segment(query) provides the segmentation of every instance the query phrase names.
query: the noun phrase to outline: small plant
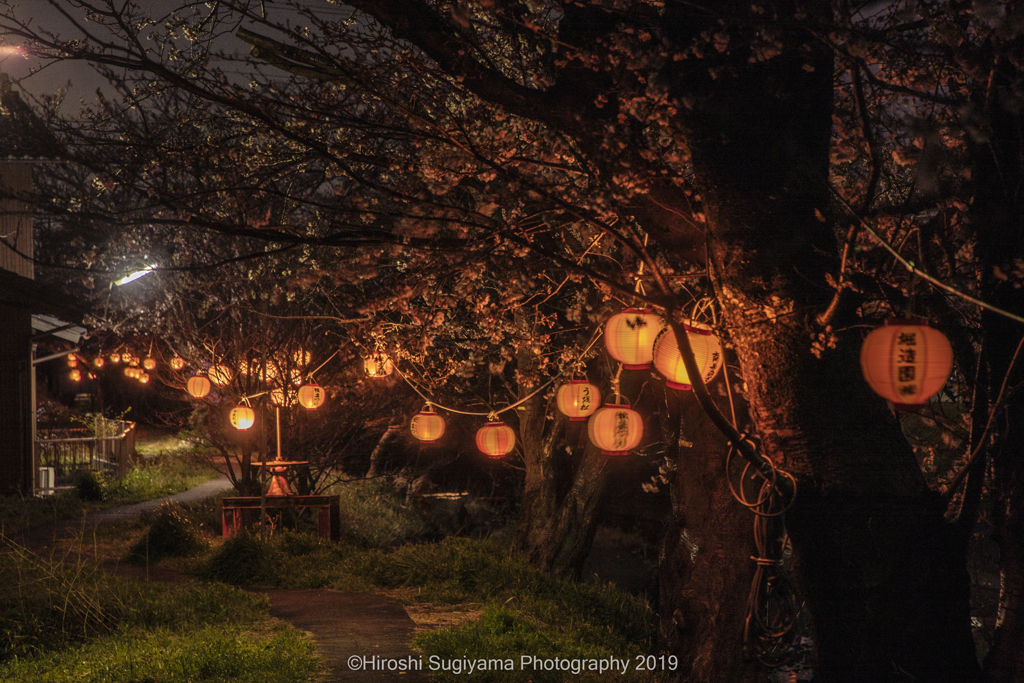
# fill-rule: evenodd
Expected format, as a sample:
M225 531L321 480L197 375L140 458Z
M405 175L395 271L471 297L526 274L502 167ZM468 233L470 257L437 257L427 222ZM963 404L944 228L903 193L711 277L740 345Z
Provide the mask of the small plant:
M243 530L225 541L213 554L207 562L203 573L204 577L234 585L256 583L274 578L279 553L271 542L265 541L258 536Z
M75 490L80 500L88 502L101 502L105 499L107 491L105 483L101 475L96 472L89 470L84 470L77 473L75 479Z
M167 557L187 557L199 552L207 545L195 525L181 506L173 503L166 503L158 509L156 519L143 536L133 544L129 551L127 559L132 562L155 562Z

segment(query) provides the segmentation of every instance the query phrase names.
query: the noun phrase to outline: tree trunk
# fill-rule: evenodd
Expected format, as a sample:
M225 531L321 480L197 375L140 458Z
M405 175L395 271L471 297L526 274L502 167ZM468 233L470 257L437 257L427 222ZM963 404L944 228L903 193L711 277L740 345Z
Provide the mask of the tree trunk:
M808 36L790 34L782 54L755 66L709 80L682 116L708 223L710 264L725 319L747 385L752 417L767 456L798 477L798 498L786 518L798 564L798 576L814 620L818 681L973 681L979 674L970 631L968 578L962 553L944 523L941 506L930 495L911 451L884 402L870 392L859 373L859 337L847 334L817 359L811 352L814 318L829 302L825 273L838 264L835 233L824 217L829 213L828 154L831 129L832 70L830 54Z
M522 404L519 411L520 437L526 473L520 517L513 545L535 565L556 575L579 576L592 543L597 521L597 506L606 481L605 468L607 457L591 444L584 432L571 453L562 448L567 418L559 412L554 419L548 419L553 407L542 395L536 395ZM540 384L531 380L536 366L532 343L526 343L519 351L517 357L521 396L527 396ZM523 339L530 339L530 326L527 314L520 309L515 314Z
M730 493L723 473L726 442L690 395L677 396L670 389L666 448L675 451L678 468L671 483L672 513L662 540L659 569L661 635L664 646L679 658L678 680L694 683L726 681L742 683L757 681L758 665L744 659L742 643L747 598L755 566L750 558L755 555L752 532L753 514L735 501ZM689 447L678 447L681 437L693 444Z

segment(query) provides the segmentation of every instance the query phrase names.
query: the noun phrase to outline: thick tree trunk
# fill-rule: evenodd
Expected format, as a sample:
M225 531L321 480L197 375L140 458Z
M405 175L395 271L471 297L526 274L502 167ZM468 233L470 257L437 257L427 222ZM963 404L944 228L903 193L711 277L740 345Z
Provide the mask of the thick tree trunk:
M807 36L789 35L783 54L759 65L709 81L682 115L708 222L711 265L730 340L735 347L747 386L752 416L767 455L798 478L800 491L786 519L798 561L798 575L814 620L818 681L973 681L979 674L970 632L968 579L963 556L944 523L941 508L930 496L911 451L884 402L870 392L859 373L859 339L847 334L817 358L811 353L814 317L829 301L824 273L837 265L835 233L824 219L830 206L827 179L832 89L831 57Z
M519 409L520 437L526 473L520 517L513 547L523 553L535 565L556 575L579 576L591 546L597 522L597 506L606 481L605 464L607 457L590 443L584 433L571 454L563 449L567 418L559 412L552 421L547 411L555 409L541 394L526 401ZM528 382L537 367L531 344L524 344L517 356L522 396L527 396L540 384ZM520 309L515 315L523 339L529 339L531 327L527 314Z
M726 441L706 417L692 396L678 396L668 389L670 409L667 418L671 423L668 447L674 447L678 467L672 482L672 514L663 536L659 567L661 636L664 646L679 658L678 680L693 683L727 681L739 683L757 681L758 665L744 659L742 641L748 594L754 572L753 514L733 500L723 474ZM678 448L680 437L684 437L693 446Z

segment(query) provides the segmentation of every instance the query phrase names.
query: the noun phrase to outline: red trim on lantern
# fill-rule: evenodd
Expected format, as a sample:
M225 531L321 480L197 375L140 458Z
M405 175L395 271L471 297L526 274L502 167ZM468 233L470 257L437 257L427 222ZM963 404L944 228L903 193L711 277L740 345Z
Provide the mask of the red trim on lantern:
M678 383L673 381L666 380L666 385L671 388L679 390L689 391L693 389L691 384Z
M606 455L613 456L617 456L628 455L630 451L610 451L602 450L601 453Z
M713 329L709 328L695 327L685 323L683 323L683 326L686 331L691 333L710 336L714 333Z

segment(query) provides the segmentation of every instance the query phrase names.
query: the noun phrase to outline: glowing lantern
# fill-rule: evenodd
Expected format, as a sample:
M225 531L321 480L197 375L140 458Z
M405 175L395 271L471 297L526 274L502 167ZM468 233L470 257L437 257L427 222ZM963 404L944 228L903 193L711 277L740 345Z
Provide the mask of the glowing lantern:
M488 423L478 430L476 437L476 444L480 450L491 458L501 458L514 448L516 439L514 431L503 422L498 421Z
M653 345L658 334L664 326L662 319L648 309L628 309L611 317L606 323L604 338L607 351L612 358L622 363L625 369L645 369L650 367L653 356Z
M156 368L157 364L156 360L150 357L143 360L142 365L144 369L148 370L152 370Z
M143 384L149 383L150 379L150 375L147 373L141 373L138 378L139 382Z
M314 410L324 403L326 396L326 392L321 386L314 384L308 384L301 387L298 391L298 402L304 407L310 410Z
M625 455L631 449L638 445L643 435L643 424L641 416L627 405L617 404L606 404L590 418L588 425L588 434L592 443L600 448L605 455Z
M225 385L231 381L231 371L227 366L221 365L214 365L209 369L208 374L210 380L215 384L219 386Z
M393 372L394 366L389 357L382 353L378 352L364 360L364 368L367 375L373 378L378 379L385 377Z
M875 392L892 402L898 410L911 410L920 406L944 387L952 368L952 349L946 337L940 332L928 326L925 320L914 320L904 321L894 320L871 332L863 342L860 358L864 377Z
M81 379L81 371L77 369L72 369L69 374L70 379L74 382L79 382Z
M66 358L68 367L73 368L77 367L77 359L74 354L69 354Z
M209 394L211 387L211 382L206 377L197 375L189 379L186 386L187 391L189 395L195 398L202 398Z
M232 426L239 430L246 430L254 424L255 415L253 410L249 406L243 405L238 405L230 411L229 418Z
M119 353L112 353L109 357L110 361L115 364L119 363L121 361L121 357Z
M172 357L169 363L171 368L176 371L184 368L185 362L182 358L176 356Z
M412 435L422 443L433 443L442 436L445 430L445 423L442 417L433 411L432 407L428 405L420 412L412 418L410 426ZM478 443L480 438L478 434Z
M101 368L105 366L105 361L102 356L98 356L93 360L93 365L97 368Z
M600 405L600 393L597 387L584 380L573 379L559 387L556 397L557 405L560 411L569 417L571 421L585 421Z
M129 366L124 369L124 373L127 377L131 378L135 378L138 371L136 367Z
M121 360L126 363L133 364L137 364L137 359L132 356L129 352L121 353Z
M692 321L685 321L684 325L697 364L700 369L704 383L709 383L722 368L723 356L721 344L709 326ZM659 373L666 378L668 386L675 389L690 390L692 384L683 363L673 330L668 326L659 336L654 345L654 364Z

